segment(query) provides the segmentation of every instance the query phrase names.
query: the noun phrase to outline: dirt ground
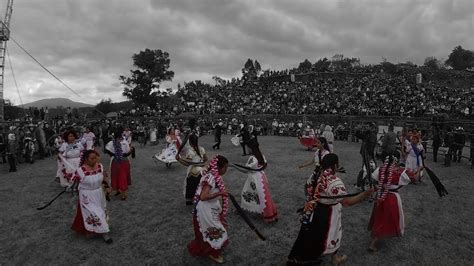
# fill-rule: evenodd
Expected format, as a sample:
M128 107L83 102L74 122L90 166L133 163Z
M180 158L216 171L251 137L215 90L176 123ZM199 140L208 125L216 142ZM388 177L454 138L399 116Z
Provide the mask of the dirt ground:
M54 180L57 165L54 159L39 160L32 165L21 164L17 173L9 173L7 164L0 165L0 265L37 264L114 264L213 265L208 259L194 258L188 254L186 246L194 237L192 226L191 206L186 206L182 192L186 167L175 164L168 170L164 164L155 164L150 157L164 146L162 141L156 146L137 147L137 157L132 162L132 184L127 202L115 197L109 203L111 233L114 243L108 246L100 239L87 239L75 235L70 228L74 217L77 198L66 193L49 207L41 211L35 210L46 203L63 189ZM430 156L428 163L437 174L450 194L443 198L439 198L430 180L426 177L421 185L410 185L400 190L405 214L406 229L403 237L383 241L378 252L371 254L366 251L370 237L367 227L372 205L367 202L343 209L343 237L340 252L349 256L348 265L474 265L474 170L469 167L467 162L455 163L448 168L432 163ZM294 137L259 137L261 149L268 161L267 173L273 198L279 209L279 222L273 225L266 225L257 215L250 215L254 223L268 239L261 242L230 206L228 219L231 244L223 252L227 265L283 265L297 236L300 225L296 210L304 203L303 184L312 169L297 170L298 165L311 158L312 153L305 150ZM335 149L348 173L340 176L351 191L361 164L358 143L346 142L335 142ZM239 199L246 176L232 168L224 177L228 190ZM244 163L247 158L242 156L241 148L232 146L229 136L224 136L220 152L232 162ZM217 153L211 149L213 136L200 137L200 143L207 151L210 158ZM102 162L108 162L108 158L104 156Z

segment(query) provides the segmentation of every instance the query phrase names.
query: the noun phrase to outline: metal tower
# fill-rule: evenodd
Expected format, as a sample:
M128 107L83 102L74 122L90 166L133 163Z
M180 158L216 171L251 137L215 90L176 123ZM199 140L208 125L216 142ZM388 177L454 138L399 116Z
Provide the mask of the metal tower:
M6 54L7 42L10 36L10 22L12 11L13 0L8 0L7 4L7 8L5 13L5 17L3 21L0 21L1 25L0 26L0 75L1 73L0 80L0 121L4 121L4 98L3 93L4 81L5 59Z

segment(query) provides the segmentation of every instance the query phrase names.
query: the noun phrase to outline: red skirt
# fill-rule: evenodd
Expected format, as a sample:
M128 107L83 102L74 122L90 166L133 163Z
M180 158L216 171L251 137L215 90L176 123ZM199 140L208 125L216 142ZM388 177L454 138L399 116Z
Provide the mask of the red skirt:
M302 145L308 148L313 148L313 147L316 143L316 142L315 138L311 137L300 137L299 140Z
M129 186L131 182L130 171L130 164L128 160L117 162L113 160L111 166L111 185L113 190L123 191L127 191L128 189L128 184Z
M265 207L263 213L263 218L265 222L269 223L278 220L278 214L277 207L272 199L270 194L268 181L266 177L267 176L263 176L263 185L265 197Z
M78 199L77 209L76 210L76 214L72 225L71 228L73 230L77 233L83 235L97 235L97 233L89 231L85 228L80 203Z
M193 214L193 224L195 236L195 239L190 242L187 247L189 252L192 256L206 257L210 255L214 257L218 257L221 253L221 249L217 250L212 248L209 243L205 242L202 237L202 233L201 233L197 219L196 214ZM226 241L223 246L224 248L228 243L228 241Z
M403 221L404 217L398 202L397 197L394 193L388 193L387 197L384 201L375 203L371 216L369 224L369 231L372 231L372 236L378 238L397 237L402 236L403 232Z

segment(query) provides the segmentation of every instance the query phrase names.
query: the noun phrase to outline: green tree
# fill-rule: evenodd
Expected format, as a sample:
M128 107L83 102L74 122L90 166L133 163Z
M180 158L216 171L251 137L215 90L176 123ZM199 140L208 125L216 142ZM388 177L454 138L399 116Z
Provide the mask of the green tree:
M449 56L445 63L453 68L453 69L458 70L464 70L471 67L474 67L474 52L472 51L463 49L461 46L456 46L453 50Z
M7 120L12 120L20 118L26 114L25 110L24 109L13 105L10 100L6 99L4 99L4 119Z
M159 98L168 95L168 91L160 90L160 83L163 81L171 81L174 76L174 72L169 70L170 64L169 54L160 50L155 50L145 49L145 51L140 51L139 53L132 56L134 69L130 71L131 75L130 77L120 76L120 80L125 87L123 93L123 95L130 99L137 105L145 105L153 107L157 104Z
M244 68L242 68L242 79L247 82L255 80L258 76L258 75L261 70L260 62L259 64L258 61L255 60L255 62L251 59L249 57L244 65Z
M255 61L254 66L257 73L258 76L261 72L262 71L260 63L256 60Z
M430 69L434 70L438 70L440 68L441 64L439 60L435 57L434 56L430 56L430 57L425 58L424 62L424 66Z
M331 64L331 62L326 58L322 58L324 59L319 59L313 66L314 70L320 72L326 72L328 71Z
M95 107L96 109L105 114L115 111L114 104L113 104L111 99L109 98L107 99L102 99Z
M304 61L299 64L298 69L300 70L307 71L311 70L312 64L308 59L305 59Z

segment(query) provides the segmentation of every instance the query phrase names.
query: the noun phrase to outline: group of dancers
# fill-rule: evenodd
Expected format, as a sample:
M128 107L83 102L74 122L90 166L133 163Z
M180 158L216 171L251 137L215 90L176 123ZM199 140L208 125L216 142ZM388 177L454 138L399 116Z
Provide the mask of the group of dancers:
M400 154L396 152L387 155L382 165L378 168L373 161L368 175L374 185L365 191L349 194L343 182L336 174L341 170L339 159L325 137L315 137L313 146L316 150L313 158L298 167L314 166L314 170L305 183L304 190L306 200L300 212L301 228L288 256L287 265L318 264L322 256L330 254L332 259L332 265L339 265L348 260L347 256L338 253L342 239L342 209L360 202L369 197L373 197L374 205L369 223L372 238L367 249L372 252L378 251L377 242L383 238L401 236L404 232L404 218L399 189L411 182L419 180L423 169L420 156L419 135L413 133L404 140L404 148L405 166L400 166ZM222 155L216 155L209 161L206 151L199 143L198 133L190 129L184 137L180 128L169 128L166 138L167 147L158 154L154 156L154 160L161 161L169 167L173 163L177 162L187 167L183 191L185 204L194 206L192 221L195 237L187 246L191 255L209 258L218 263L224 263L222 252L229 242L226 218L229 207L229 195L223 178L230 166L247 175L241 194L240 207L246 211L259 214L266 223L274 223L278 221L278 211L270 193L270 184L265 171L268 165L256 138L244 144L250 152L246 165L232 163ZM94 147L87 144L87 135L79 140L75 131L69 131L64 134L65 141L59 149L58 162L58 175L61 185L78 189L79 193L77 210L72 229L88 236L101 235L106 243L112 243L109 233L106 200L113 191L126 201L131 180L129 156L133 154L130 135L126 131L118 130L114 135L114 139L105 145L105 151L111 158L109 179L108 170L99 161L100 156ZM412 160L411 155L418 156Z
M56 175L61 186L66 190L76 191L78 194L78 201L75 218L71 228L78 233L87 237L102 236L105 242L109 244L113 242L109 235L108 214L107 216L106 200L110 201L110 194L113 190L116 196L120 196L122 200L126 200L128 196L128 188L131 184L131 175L130 162L129 157L134 157L134 148L131 144L131 134L129 129L121 130L116 131L112 140L106 143L104 150L106 154L110 155L110 165L104 167L100 162L100 154L95 146L95 137L88 127L79 139L77 131L71 130L66 131L57 143L59 147L58 150L58 169ZM110 177L107 175L110 171Z

